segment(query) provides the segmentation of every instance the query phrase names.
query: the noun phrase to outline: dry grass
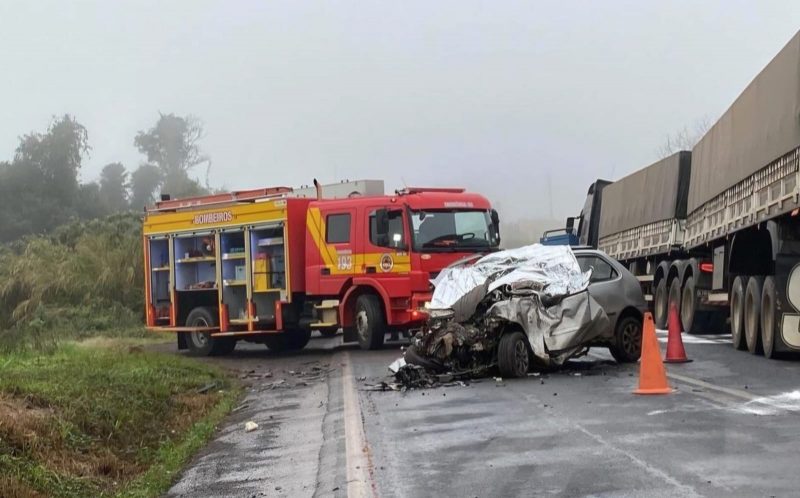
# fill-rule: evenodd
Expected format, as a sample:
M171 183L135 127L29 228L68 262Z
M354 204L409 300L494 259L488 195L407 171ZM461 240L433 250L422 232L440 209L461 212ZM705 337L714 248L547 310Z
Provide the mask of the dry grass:
M104 347L68 346L49 356L0 356L0 476L0 496L94 496L110 496L122 491L160 459L168 457L173 467L183 461L164 449L181 446L183 437L198 440L198 434L191 434L197 423L231 397L229 386L219 371L181 357L149 353L125 341L101 342ZM150 480L161 486L170 479L157 476ZM218 387L203 393L199 388L215 382ZM203 434L211 434L205 427Z

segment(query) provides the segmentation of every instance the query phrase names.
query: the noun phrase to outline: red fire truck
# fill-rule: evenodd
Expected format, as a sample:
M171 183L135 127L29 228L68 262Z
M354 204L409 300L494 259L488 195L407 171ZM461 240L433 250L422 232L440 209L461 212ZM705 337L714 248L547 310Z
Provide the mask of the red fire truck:
M144 219L144 244L147 327L152 330L177 332L178 346L195 355L221 355L231 352L239 340L261 343L274 350L302 349L308 342L313 329L332 336L342 327L345 341L357 340L363 349L381 348L386 332L420 328L427 316L425 310L433 289L429 280L450 263L470 255L496 250L499 243L499 217L485 197L454 188L407 188L393 195L324 199L320 190L316 199L291 198L291 189L279 187L162 201L146 211Z

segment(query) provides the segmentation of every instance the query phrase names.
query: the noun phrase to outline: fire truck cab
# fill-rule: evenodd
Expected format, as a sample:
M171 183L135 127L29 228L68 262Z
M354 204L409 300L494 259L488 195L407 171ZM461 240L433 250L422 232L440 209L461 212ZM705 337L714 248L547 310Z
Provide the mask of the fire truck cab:
M426 307L432 292L431 280L443 268L465 256L497 250L499 242L499 218L486 198L460 189L408 188L391 195L364 196L342 199L308 199L291 197L291 189L280 187L157 202L144 216L144 247L147 327L152 330L178 332L178 347L196 355L218 355L230 353L238 340L263 343L272 350L302 349L308 342L313 329L330 336L343 328L345 341L357 340L363 349L381 348L387 331L403 331L421 327L427 318Z

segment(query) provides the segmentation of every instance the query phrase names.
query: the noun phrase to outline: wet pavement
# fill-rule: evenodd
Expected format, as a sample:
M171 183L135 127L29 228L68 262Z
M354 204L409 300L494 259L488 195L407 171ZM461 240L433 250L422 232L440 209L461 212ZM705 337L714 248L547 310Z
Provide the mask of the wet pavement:
M523 379L486 379L466 385L402 392L369 390L369 386L388 379L387 365L400 354L398 343L373 353L340 346L340 338L314 338L307 349L292 355L274 355L261 346L241 344L230 358L204 359L234 370L250 386L240 407L229 417L214 440L193 461L167 496L476 496L795 496L800 480L797 474L795 441L800 434L800 360L771 361L732 349L725 336L686 336L686 351L695 362L666 366L675 393L664 396L636 396L631 393L637 384L637 365L617 365L602 348L556 372L533 374ZM260 426L249 433L243 427L248 420Z

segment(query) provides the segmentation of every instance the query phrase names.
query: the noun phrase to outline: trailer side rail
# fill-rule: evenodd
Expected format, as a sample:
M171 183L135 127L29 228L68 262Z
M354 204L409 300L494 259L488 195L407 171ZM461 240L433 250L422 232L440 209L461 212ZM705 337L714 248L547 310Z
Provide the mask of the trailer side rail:
M796 148L728 189L704 204L689 215L686 224L686 247L692 248L750 226L788 212L800 206L800 181L798 167L800 160L800 148Z
M617 260L621 260L669 253L683 244L685 220L668 219L639 226L601 238L598 243L599 249L605 252Z

